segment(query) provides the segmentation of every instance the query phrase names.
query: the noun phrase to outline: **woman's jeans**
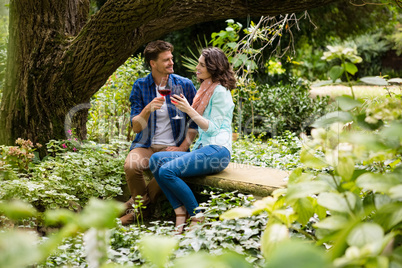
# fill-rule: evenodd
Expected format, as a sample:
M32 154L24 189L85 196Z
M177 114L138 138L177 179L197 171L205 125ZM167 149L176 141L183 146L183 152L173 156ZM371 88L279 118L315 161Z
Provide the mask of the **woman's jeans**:
M158 152L152 155L149 162L150 168L156 180L174 209L178 208L184 205L188 213L192 216L199 212L194 210L198 207L198 204L193 193L186 183L181 178L217 173L225 169L228 165L230 161L230 153L228 149L222 146L214 145L209 145L191 152L171 151Z

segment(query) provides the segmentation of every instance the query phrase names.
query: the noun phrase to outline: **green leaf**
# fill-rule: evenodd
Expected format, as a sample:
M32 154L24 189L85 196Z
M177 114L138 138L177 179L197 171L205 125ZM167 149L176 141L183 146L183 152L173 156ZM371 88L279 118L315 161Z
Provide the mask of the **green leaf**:
M332 81L336 81L339 77L340 78L344 71L344 68L340 66L336 65L332 67L328 73L328 74Z
M384 192L388 193L391 187L397 186L402 183L402 179L399 179L397 174L383 174L365 173L358 177L356 181L356 185L367 190L369 190L377 192Z
M391 204L386 204L376 211L376 213L373 219L376 223L380 224L385 230L385 231L389 231L390 230L402 222L402 206L398 203L389 203Z
M314 216L315 209L314 208L313 202L311 197L304 197L306 198L301 198L296 201L293 205L293 208L296 212L298 217L297 220L299 222L303 225L305 225L309 222L310 218Z
M146 236L141 239L139 243L140 247L138 248L147 261L160 268L167 267L167 263L170 257L178 246L178 240L174 238L165 236L157 236L151 235L153 236Z
M321 169L325 167L328 167L328 164L324 158L313 155L313 153L312 153L307 150L302 150L301 154L300 155L300 161L305 165L308 167L317 169Z
M369 244L375 243L382 240L384 237L384 232L380 225L373 223L360 223L352 229L347 238L347 241L350 246L355 246L361 248Z
M357 100L347 95L342 95L344 96L339 96L335 98L339 107L342 111L348 111L356 107L360 107L361 106L363 102L361 100Z
M353 75L358 71L358 68L352 63L346 62L345 64L345 68L347 72Z
M22 231L10 230L6 232L0 232L0 267L32 267L34 263L40 260L41 254L37 246L39 240L37 236L32 232Z
M365 112L356 116L356 120L358 125L363 128L369 130L374 130L378 129L384 125L384 122L381 120L379 120L375 123L369 123L365 121L366 117L366 113Z
M385 86L388 85L388 82L384 79L380 77L364 77L359 79L361 80L359 81L365 82L363 83L369 84L381 86Z
M338 165L336 166L336 170L339 176L340 176L346 180L347 181L349 181L353 176L353 175L355 168L355 164L352 158L350 157L339 157Z
M317 203L322 206L328 209L333 211L347 213L354 209L356 202L356 198L354 194L350 192L345 192L344 194L336 193L325 192L320 194L317 199Z
M402 199L402 184L395 186L389 189L390 196L391 198L396 200L401 199Z
M237 207L223 213L220 217L221 220L226 220L242 218L246 217L250 217L252 214L253 210L248 208L241 207Z
M124 205L119 202L113 200L103 201L95 198L91 198L88 203L88 204L84 209L80 215L78 222L82 227L87 228L93 227L98 229L107 228L112 228L116 226L116 219L121 213L124 209Z
M333 123L340 122L344 123L352 121L353 119L352 115L348 112L340 111L335 111L337 112L332 112L327 114L323 116L317 120L312 124L312 127L319 128L323 128L333 124Z
M272 255L273 249L277 246L278 242L284 241L289 239L289 231L287 227L285 225L281 224L272 224L267 226L261 238L261 249L262 253L267 261Z
M270 258L266 258L266 264L265 268L289 268L293 267L302 268L328 268L332 266L326 255L324 251L318 248L307 242L303 242L297 241L291 240L293 241L285 241L278 244L273 250L270 254Z
M339 215L334 215L326 218L321 221L314 224L315 227L317 228L326 229L334 231L342 229L349 224L349 222L347 218Z
M384 145L378 136L377 136L372 133L355 132L348 135L347 138L348 141L353 144L360 145L366 147L366 150L373 151L382 151L388 149L388 147Z
M18 220L30 217L34 217L37 213L36 209L29 204L21 201L19 200L16 200L7 202L1 201L0 204L0 211L4 213L5 216L12 220Z
M320 181L312 181L308 182L303 182L295 184L288 186L288 190L286 195L286 199L290 202L296 199L303 198L316 194L321 193L330 189L330 187L326 182Z

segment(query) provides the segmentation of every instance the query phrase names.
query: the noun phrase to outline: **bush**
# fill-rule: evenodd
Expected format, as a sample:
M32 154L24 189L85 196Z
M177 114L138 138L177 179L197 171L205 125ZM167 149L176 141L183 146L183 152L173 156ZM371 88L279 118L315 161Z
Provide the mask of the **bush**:
M237 103L239 109L235 109L234 124L239 121L239 116L241 116L243 126L237 126L246 134L252 133L256 134L266 133L271 137L283 134L286 130L291 132L300 133L309 130L309 125L316 119L321 116L326 112L326 108L329 102L329 97L319 97L312 99L309 92L309 87L292 81L289 85L280 85L271 87L266 85L257 86L253 96L254 102L246 101L244 103Z
M0 200L20 199L34 205L38 210L42 211L46 209L67 208L73 210L79 209L85 205L91 197L95 197L105 199L110 199L122 193L121 184L124 183L124 172L123 168L126 155L126 151L129 145L128 143L115 142L109 145L99 145L89 142L81 144L79 150L72 152L68 151L67 141L56 141L52 140L47 145L49 152L54 156L49 156L43 161L34 165L29 165L29 173L19 171L11 173L7 176L0 177ZM4 166L17 165L20 169L21 163L28 168L26 161L16 161L14 156L10 157L2 157L6 160ZM5 152L10 152L10 150L5 150ZM124 152L121 147L125 148Z
M130 103L129 98L132 86L135 80L148 74L148 71L144 69L142 57L140 55L134 58L130 58L111 75L105 85L92 97L91 102L92 107L89 111L87 127L88 140L91 140L102 143L109 143L110 140L120 138L127 140L133 140L133 135L131 131L130 118Z

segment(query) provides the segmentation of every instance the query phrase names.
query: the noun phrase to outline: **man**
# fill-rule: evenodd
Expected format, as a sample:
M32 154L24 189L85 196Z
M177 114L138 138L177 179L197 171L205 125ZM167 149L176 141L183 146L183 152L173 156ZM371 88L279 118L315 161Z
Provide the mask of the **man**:
M146 185L143 175L143 171L149 168L149 158L155 153L161 151L187 151L195 138L197 131L197 127L195 123L191 123L186 132L189 121L188 115L179 120L171 118L175 115L175 106L171 104L169 96L163 97L157 92L157 87L160 85L163 78L168 78L169 83L173 86L180 85L183 89L183 93L191 105L196 92L194 85L189 79L173 74L173 45L164 41L159 40L151 42L147 45L144 51L144 56L146 63L151 67L151 73L144 78L137 79L134 84L130 95L131 109L131 122L133 130L137 134L132 144L124 166L127 182L131 197L126 203L126 214L120 218L123 225L127 225L133 223L136 218L136 211L132 209L137 196L141 196L142 202L147 208L141 212L146 215L150 213L149 205L156 202L157 198L163 193L154 178Z

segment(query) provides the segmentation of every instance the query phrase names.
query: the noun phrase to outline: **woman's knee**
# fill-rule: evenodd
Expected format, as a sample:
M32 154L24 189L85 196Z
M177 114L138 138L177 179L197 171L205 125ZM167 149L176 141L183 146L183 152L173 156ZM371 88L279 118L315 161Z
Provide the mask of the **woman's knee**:
M164 165L160 167L159 172L159 177L165 179L165 180L169 180L173 179L176 175L173 169L168 165Z

